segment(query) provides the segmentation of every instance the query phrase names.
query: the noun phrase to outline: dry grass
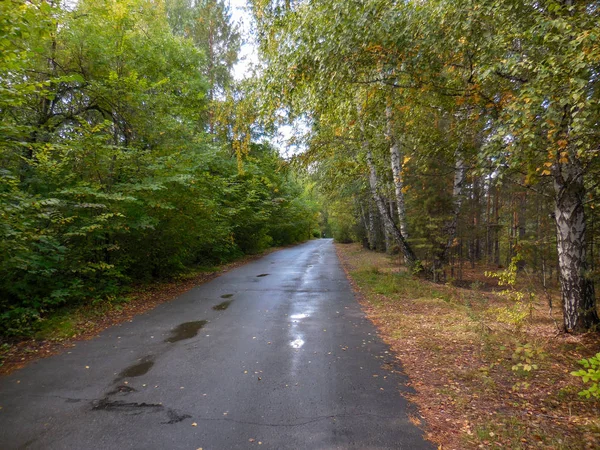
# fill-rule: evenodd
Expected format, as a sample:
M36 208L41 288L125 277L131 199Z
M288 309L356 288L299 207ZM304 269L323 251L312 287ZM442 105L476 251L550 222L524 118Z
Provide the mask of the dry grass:
M400 360L416 391L411 397L425 419L428 437L445 449L495 448L526 449L600 449L600 409L597 401L581 399L576 393L583 388L580 380L569 373L579 368L577 361L600 351L600 340L597 334L578 336L559 334L553 320L549 315L543 293L533 301L531 313L520 330L497 321L495 310L510 303L497 294L493 281L483 276L483 269L471 271L462 275L473 279L461 284L467 288L435 284L414 278L397 267L388 256L364 250L358 245L337 245L338 254L355 287L360 294L367 314ZM512 370L513 365L523 361L512 358L515 348L529 343L534 354L532 363L538 367L530 372ZM555 318L560 322L559 311L555 311Z

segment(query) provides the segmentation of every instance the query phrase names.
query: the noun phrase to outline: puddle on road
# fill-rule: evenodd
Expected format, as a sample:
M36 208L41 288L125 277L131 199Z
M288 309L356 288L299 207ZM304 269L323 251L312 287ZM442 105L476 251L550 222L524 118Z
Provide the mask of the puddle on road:
M295 314L290 316L291 319L297 320L304 319L310 316L307 315L309 314L305 314L301 313L302 314Z
M220 296L222 298L229 298L233 297L234 294L225 294Z
M140 362L133 365L125 369L119 374L119 378L123 378L138 377L143 375L147 373L154 365L154 360L146 358Z
M225 310L229 307L232 302L232 300L227 300L229 301L225 301L217 305L213 306L212 310L216 310L220 311Z
M199 330L203 328L208 322L205 320L200 320L202 321L197 321L182 323L172 330L171 335L165 342L174 343L183 340L192 338L196 336Z
M260 274L256 276L258 277L265 277L269 275L268 273L264 273L266 274Z
M301 339L297 339L289 343L292 348L298 349L302 347L304 345L305 341Z

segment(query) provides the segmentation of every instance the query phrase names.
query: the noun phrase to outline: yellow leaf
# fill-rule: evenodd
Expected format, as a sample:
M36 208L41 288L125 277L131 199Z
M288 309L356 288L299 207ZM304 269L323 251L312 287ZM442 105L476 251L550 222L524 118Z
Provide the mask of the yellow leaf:
M549 175L552 173L548 170L543 170L542 173L542 175Z

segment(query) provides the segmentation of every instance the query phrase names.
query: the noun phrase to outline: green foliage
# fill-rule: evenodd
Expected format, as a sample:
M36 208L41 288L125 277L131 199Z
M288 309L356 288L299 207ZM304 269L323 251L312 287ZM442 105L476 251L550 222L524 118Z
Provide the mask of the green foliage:
M544 357L543 352L529 343L517 345L512 355L512 359L516 363L512 366L512 370L516 372L530 372L538 369L538 365L535 362L536 358L540 358Z
M425 269L421 261L416 261L416 262L412 268L411 269L411 273L416 276L417 276L421 275L424 271Z
M594 2L515 0L432 0L424 2L396 2L369 0L358 2L251 0L264 67L262 109L276 121L303 122L308 126L294 137L308 148L302 159L314 175L324 196L333 202L346 197L348 220L333 223L341 240L349 240L349 229L371 249L383 248L377 234L382 224L373 218L384 213L371 208L374 195L399 205L397 223L406 226L409 245L426 266L426 272L442 279L448 263L469 258L473 268L477 262L507 264L517 251L525 257L520 266L539 270L541 280L548 280L557 255L576 252L579 257L557 267L563 287L565 330L585 331L598 324L594 295L587 278L590 247L585 230L597 240L599 158L598 153L600 108L597 70L600 62L598 27L600 10ZM515 310L509 321L519 321L522 314ZM366 189L367 179L375 185L372 193Z
M336 242L343 243L350 243L357 240L357 236L354 227L355 218L351 207L348 200L340 199L333 199L327 203L327 218L329 231Z
M594 397L595 398L600 398L600 352L589 358L578 361L583 367L583 369L571 372L571 375L582 378L582 381L590 386L578 393L579 395L586 398Z
M70 13L44 1L10 1L0 3L0 275L0 326L2 337L31 334L36 327L42 329L49 312L58 308L88 302L112 302L128 284L174 275L196 265L211 265L275 245L284 245L310 238L316 223L316 204L284 160L269 145L254 145L241 162L227 139L207 134L207 94L217 84L223 90L232 80L226 73L235 59L236 41L227 48L228 55L211 55L221 61L220 72L212 77L200 34L191 37L172 31L162 0L81 0Z
M497 272L485 272L486 276L498 279L498 286L506 286L506 289L499 292L499 295L506 299L511 303L507 306L495 308L490 308L489 312L494 315L497 321L508 325L512 327L517 331L521 329L530 315L532 306L535 296L533 292L526 293L516 288L518 265L522 258L518 253L511 261L508 267L504 270Z

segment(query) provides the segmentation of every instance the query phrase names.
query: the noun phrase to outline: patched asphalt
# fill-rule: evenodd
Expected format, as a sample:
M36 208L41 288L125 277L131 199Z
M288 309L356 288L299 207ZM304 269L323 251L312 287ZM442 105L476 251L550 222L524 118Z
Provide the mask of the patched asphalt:
M112 327L90 341L80 342L66 353L40 360L0 380L0 449L13 449L224 449L435 449L409 418L418 414L400 393L409 391L406 379L386 345L377 337L375 328L365 317L340 266L331 239L321 239L282 250L231 271L121 325Z

